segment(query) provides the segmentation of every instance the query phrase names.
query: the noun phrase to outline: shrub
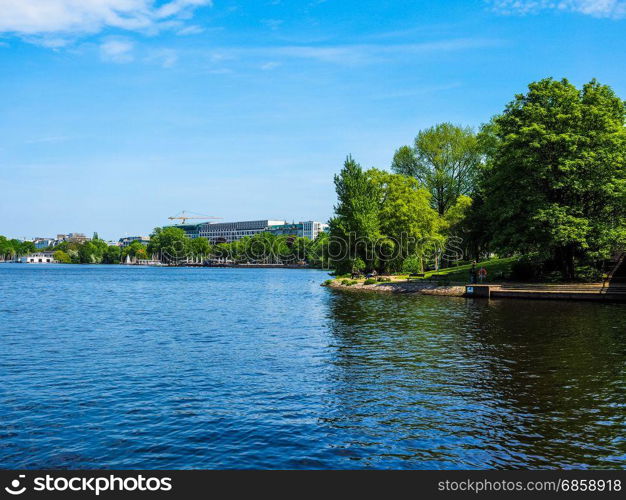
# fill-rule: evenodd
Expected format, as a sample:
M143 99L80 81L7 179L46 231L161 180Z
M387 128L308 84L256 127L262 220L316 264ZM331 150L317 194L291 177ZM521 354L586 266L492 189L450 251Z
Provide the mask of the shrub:
M357 272L361 272L365 271L366 267L365 263L362 259L357 257L353 262L353 271Z
M376 283L378 281L374 278L369 278L364 281L365 286L366 285L371 285Z
M327 279L329 280L325 280L322 284L322 286L330 286L333 282L335 280L331 279Z
M598 269L592 266L580 266L576 268L576 280L583 282L595 282L602 281L602 272Z
M405 273L417 273L421 272L421 265L420 259L416 256L408 256L404 261L402 265L402 271Z
M356 280L353 280L345 279L341 281L341 285L346 286L352 286L358 283Z
M65 252L61 250L57 250L53 255L53 258L60 263L63 263L68 264L72 262L71 257Z

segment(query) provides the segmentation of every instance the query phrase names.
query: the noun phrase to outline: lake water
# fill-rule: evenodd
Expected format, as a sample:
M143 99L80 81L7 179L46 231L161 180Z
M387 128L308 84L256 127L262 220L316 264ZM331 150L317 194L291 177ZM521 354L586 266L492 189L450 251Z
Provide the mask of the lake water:
M482 301L447 297L397 296L334 291L318 286L328 275L316 270L161 268L0 264L0 468L626 468L626 305L528 301Z

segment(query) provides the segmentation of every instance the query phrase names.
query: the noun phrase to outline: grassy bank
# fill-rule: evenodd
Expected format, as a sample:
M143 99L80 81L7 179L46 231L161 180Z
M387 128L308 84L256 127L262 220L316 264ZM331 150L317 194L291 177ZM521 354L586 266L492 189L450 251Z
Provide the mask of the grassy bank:
M516 257L500 258L477 262L476 269L485 268L487 272L484 282L498 282L510 276L512 266L519 259ZM470 263L465 265L452 267L436 271L432 271L425 273L424 279L442 278L452 282L468 282L470 270L472 266Z
M338 276L332 280L328 280L326 283L336 282L345 286L350 286L358 284L373 284L377 282L393 282L410 280L418 282L423 281L439 281L443 284L452 283L469 283L471 264L465 264L435 271L427 271L424 276L416 277L411 277L407 274L400 273L390 276L381 277L367 280L364 278L354 280L348 275ZM511 275L511 269L513 265L517 260L517 256L508 258L499 258L478 262L476 266L477 270L481 268L487 269L487 275L483 282L489 283L499 282L507 278Z

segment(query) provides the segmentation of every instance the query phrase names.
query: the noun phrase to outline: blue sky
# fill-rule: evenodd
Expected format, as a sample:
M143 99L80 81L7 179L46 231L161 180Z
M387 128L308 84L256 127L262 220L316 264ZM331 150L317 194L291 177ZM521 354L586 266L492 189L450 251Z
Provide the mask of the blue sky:
M117 238L126 234L146 234L183 209L222 217L226 220L269 218L292 220L328 220L335 200L332 176L339 170L346 155L351 154L364 166L388 167L395 148L410 142L418 130L444 120L476 127L498 111L530 82L548 76L567 77L578 85L595 77L626 98L626 0L457 0L425 1L321 0L315 1L253 0L0 0L0 234L16 237L48 236L72 231Z

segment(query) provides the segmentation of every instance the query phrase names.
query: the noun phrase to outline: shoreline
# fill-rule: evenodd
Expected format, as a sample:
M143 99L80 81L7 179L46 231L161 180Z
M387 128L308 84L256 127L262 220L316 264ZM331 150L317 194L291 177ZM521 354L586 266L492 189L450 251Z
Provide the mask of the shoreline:
M442 284L434 282L425 282L400 280L367 284L362 281L333 279L322 284L322 286L338 290L375 292L376 293L430 295L470 298L491 299L553 300L568 301L582 301L626 303L626 289L619 285L612 286L605 283L573 283L551 284L529 283L506 283L464 284L460 283L448 284ZM341 283L346 280L351 283Z
M335 279L322 285L332 289L365 291L381 293L400 294L411 294L434 295L460 297L465 296L465 285L456 284L454 285L445 285L429 282L428 283L413 281L401 281L401 280L385 282L379 282L372 284L365 284L361 281L351 285L344 285L339 280Z

